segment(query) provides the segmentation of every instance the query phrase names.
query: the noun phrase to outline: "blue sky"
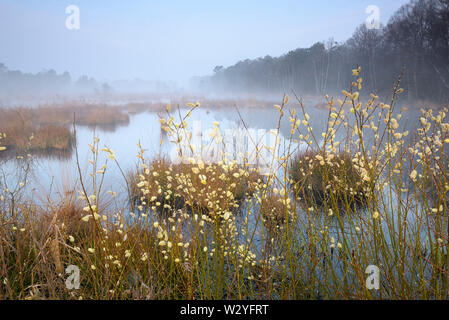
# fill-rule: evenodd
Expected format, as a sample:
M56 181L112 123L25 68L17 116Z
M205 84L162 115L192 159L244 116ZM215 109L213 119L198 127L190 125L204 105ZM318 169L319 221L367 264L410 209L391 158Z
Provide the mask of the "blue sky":
M318 41L325 41L331 37L340 42L350 37L355 28L366 20L365 8L369 5L377 5L380 9L381 22L386 23L394 11L409 0L295 0L279 0L275 1L261 0L193 0L189 1L183 0L70 0L0 0L0 61L12 69L34 72L52 68L59 72L69 71L74 78L86 73L100 80L130 79L139 78L151 80L172 80L184 82L191 76L209 74L216 65L229 66L242 59L258 57L268 55L277 56L299 47L307 47ZM80 30L68 30L65 26L66 15L65 8L72 4L80 7Z

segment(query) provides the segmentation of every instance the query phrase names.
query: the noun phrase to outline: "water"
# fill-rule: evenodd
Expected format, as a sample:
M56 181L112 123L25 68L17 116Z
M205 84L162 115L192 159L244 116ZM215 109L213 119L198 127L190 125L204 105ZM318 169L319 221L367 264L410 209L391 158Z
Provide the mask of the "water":
M100 139L99 148L107 147L113 150L117 160L124 172L133 169L138 162L137 154L139 150L137 144L140 142L145 151L146 160L162 155L168 156L172 155L174 144L169 142L169 138L161 133L159 118L167 116L163 113L146 112L130 115L129 125L109 128L77 126L76 131L77 148L83 179L88 180L92 167L88 161L93 158L89 145L94 143L94 136ZM33 198L37 196L48 195L53 198L67 186L74 186L79 177L76 160L76 153L72 151L62 156L48 153L39 155L33 154L32 169L27 177L29 182L27 191ZM207 145L211 139L207 133L215 121L219 122L221 131L229 129L238 129L245 130L236 111L232 107L228 110L223 108L216 111L200 108L194 111L187 121L192 129L200 121L203 134L203 143ZM241 115L249 130L258 130L263 129L267 131L277 127L278 112L273 109L241 109ZM109 160L102 190L112 190L119 194L123 194L124 188L124 180L120 171L115 164ZM18 184L23 177L16 174L19 160L9 159L3 165L3 169L7 174L6 184L12 190L11 186ZM284 119L280 137L283 141L283 136L289 134L288 120ZM98 164L98 168L107 160L106 153L100 151ZM181 109L182 116L187 113L188 109ZM174 112L175 121L179 122L176 112ZM165 140L161 146L161 139Z
M145 112L130 115L129 125L96 128L80 126L76 128L76 136L80 167L86 185L89 185L89 174L93 170L88 160L93 158L89 145L93 143L95 136L100 139L99 148L107 147L113 150L117 160L124 172L134 169L138 161L137 155L138 151L137 144L140 142L145 151L145 156L147 160L160 156L167 156L173 158L176 153L173 143L168 142L169 138L162 133L159 118L166 118L165 112ZM5 174L2 180L12 191L24 179L28 179L26 193L35 199L50 197L50 199L57 200L59 195L68 187L81 187L77 183L79 176L76 160L75 152L69 152L63 155L46 154L33 155L32 169L26 177L16 172L24 171L17 168L18 162L14 160L8 160L2 166ZM211 139L208 134L215 121L220 122L220 130L224 135L228 131L239 132L245 135L257 134L253 141L266 145L273 146L273 135L268 131L276 130L279 124L279 113L276 109L269 107L258 108L254 107L236 109L231 105L227 108L217 108L201 107L195 110L187 121L193 133L200 122L203 144L210 145ZM115 191L120 197L119 201L126 201L126 192L125 182L121 172L115 164L109 160L103 184L103 191ZM309 122L316 136L321 138L321 134L326 128L328 113L328 109L307 108L306 112L311 116ZM224 139L225 148L231 158L238 158L237 151L251 149L252 141L247 136L246 140L230 139ZM287 108L280 124L279 136L280 142L280 154L287 150L290 134L289 108ZM405 122L412 132L419 116L418 112L409 112L404 115ZM105 151L99 153L98 169L107 159ZM177 110L172 111L176 122L180 122ZM316 105L317 101L307 101L304 105L311 106ZM306 146L295 144L296 152ZM343 137L344 129L337 134L337 139ZM181 109L182 117L187 113L188 109ZM299 108L297 108L298 118L303 119ZM271 158L265 153L266 162L269 163ZM302 131L307 133L302 125ZM258 164L264 162L258 159ZM165 140L161 146L161 139ZM264 154L259 155L264 159ZM368 140L373 138L369 135ZM191 139L195 142L195 137Z
M81 172L85 186L92 192L89 174L92 170L89 160L94 157L88 144L93 144L94 136L100 139L99 148L107 147L113 150L117 160L124 172L134 169L139 160L136 156L139 150L137 144L140 142L145 151L146 160L161 156L173 156L173 146L168 137L162 133L159 121L166 114L154 112L145 112L131 115L129 125L105 128L92 128L80 126L76 128L77 147ZM20 182L29 181L24 188L25 196L39 202L46 203L49 199L56 202L64 197L64 193L73 189L80 190L79 177L75 151L62 156L49 154L41 155L34 155L29 174L25 175L26 170L22 161L8 160L2 166L4 175L1 180L11 191L20 188ZM231 130L238 131L267 132L278 128L279 112L273 108L243 108L239 110L240 114L231 106L227 108L211 109L202 107L194 111L188 121L189 129L201 122L202 138L205 144L209 144L208 129L214 128L214 122L219 122L221 131ZM336 243L342 241L343 233L350 232L344 216L343 229L339 226L338 217L329 218L323 213L312 214L312 221L307 220L309 216L302 209L298 207L298 220L296 233L297 243L306 243L308 239L306 230L313 223L317 229L329 226L329 235L335 238ZM115 163L108 159L105 152L100 152L97 170L101 167L105 161L109 161L102 186L104 202L111 202L112 198L106 191L116 191L118 207L127 209L127 192L124 178ZM244 225L247 217L249 229L256 231L253 247L256 251L262 252L266 237L261 223L255 220L256 215L248 216L244 205L242 209L243 214L237 217L237 224ZM310 123L316 136L321 138L321 132L326 130L328 110L322 109L308 108L307 112L310 116ZM289 110L285 109L285 115L280 123L280 153L283 153L290 136ZM403 130L408 129L412 137L420 113L411 111L404 114L406 125ZM390 242L391 231L383 224L386 241ZM361 221L369 218L365 209L358 212ZM408 216L408 221L411 226L416 222L416 216ZM241 233L240 242L246 242L246 236ZM240 145L238 140L224 142ZM421 240L426 238L425 229L421 234ZM334 261L334 267L339 271L338 261ZM188 110L183 108L180 114L185 115ZM340 132L337 136L342 139L344 132ZM269 144L270 140L266 138L262 143ZM390 201L397 202L395 194ZM175 122L179 121L175 111ZM345 273L342 268L337 274ZM368 141L374 137L367 135ZM304 119L301 114L298 119ZM388 195L383 198L389 199Z

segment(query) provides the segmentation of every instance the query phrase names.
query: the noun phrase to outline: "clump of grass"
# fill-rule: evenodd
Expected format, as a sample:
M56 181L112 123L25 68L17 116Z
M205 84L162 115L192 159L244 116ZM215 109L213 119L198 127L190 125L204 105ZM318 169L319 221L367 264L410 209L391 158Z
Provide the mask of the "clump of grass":
M132 102L125 105L124 108L129 114L137 114L152 110L157 110L157 107L152 103L142 103Z
M16 118L2 119L2 130L5 136L3 140L3 145L10 151L24 152L27 151L45 152L60 151L67 151L71 150L73 142L73 133L67 128L63 126L52 125L38 126L34 125L30 120L18 114ZM12 121L6 123L7 120Z
M282 230L283 226L288 218L289 220L291 209L289 204L286 203L285 197L272 193L263 196L261 200L260 207L260 212L264 223L267 229L271 231L277 231Z
M36 131L33 138L30 143L30 149L45 150L47 151L52 150L71 150L73 143L73 135L69 128L59 126L50 125L41 127Z
M94 126L110 126L127 125L129 122L129 115L123 112L123 108L116 106L111 106L103 104L91 104L69 103L63 103L65 104L44 105L33 108L22 107L11 109L0 109L0 125L3 129L5 126L10 128L17 127L20 129L31 126L35 127L48 126L66 126L71 125L75 113L76 117L77 125Z
M4 146L8 148L8 156L14 151L22 152L27 151L42 154L46 152L67 152L72 150L73 139L73 135L68 127L73 121L74 113L76 121L79 125L83 125L91 127L99 127L105 130L115 130L116 126L129 124L129 115L122 112L121 108L103 105L96 105L74 104L67 103L62 105L56 105L40 106L36 108L30 108L0 109L0 127L6 136L3 142Z
M76 195L75 189L70 190L66 190L62 196L60 196L58 202L48 201L46 206L39 208L37 213L40 217L39 221L48 226L55 225L61 226L62 230L73 237L82 241L87 240L94 232L93 225L85 223L81 220L85 215L86 213L83 209L81 202Z
M120 109L111 107L97 107L91 109L84 113L81 113L77 119L77 123L80 125L95 126L112 126L125 125L129 124L129 118L128 114L122 113Z
M324 156L319 152L307 151L296 155L292 161L289 171L289 177L293 182L294 192L308 204L316 204L320 206L327 204L329 207L334 203L341 206L367 205L367 189L369 185L362 177L353 164L351 156L345 153L341 153Z
M149 168L145 163L145 169L138 167L127 173L131 204L142 206L148 206L152 203L157 207L160 212L164 211L164 207L173 205L173 209L179 209L183 207L184 203L183 197L177 192L174 177L179 176L183 169L182 165L172 165L168 159L162 157L154 160L149 164Z
M226 165L210 164L206 165L201 160L197 162L174 164L165 158L158 158L147 164L143 164L143 168L138 168L128 174L131 202L140 205L150 205L160 211L185 208L192 212L192 207L203 213L209 213L214 211L233 210L238 209L243 201L254 193L256 183L263 177L255 170L244 170L234 162Z

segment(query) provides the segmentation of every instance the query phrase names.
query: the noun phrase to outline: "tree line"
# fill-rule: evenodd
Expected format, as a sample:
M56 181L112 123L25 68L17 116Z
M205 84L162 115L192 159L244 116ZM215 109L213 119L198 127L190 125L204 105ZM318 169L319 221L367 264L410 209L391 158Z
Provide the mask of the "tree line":
M410 100L449 101L449 0L413 0L409 3L404 5L392 16L387 24L377 29L369 29L363 24L357 28L350 39L343 43L336 43L333 39L315 44L309 48L299 48L279 57L267 56L253 60L248 59L226 68L219 66L215 67L213 76L201 78L199 84L202 89L234 93L254 92L267 93L287 92L293 89L301 94L314 94L318 95L337 92L343 88L347 88L352 78L351 70L362 65L365 88L379 94L390 92L393 84L404 71L401 84Z
M103 92L110 89L108 85L99 83L94 79L84 75L73 81L71 76L68 71L59 74L53 69L43 71L36 73L27 73L17 70L11 70L4 64L0 62L0 96L19 96L28 95L51 94L57 94L87 92Z

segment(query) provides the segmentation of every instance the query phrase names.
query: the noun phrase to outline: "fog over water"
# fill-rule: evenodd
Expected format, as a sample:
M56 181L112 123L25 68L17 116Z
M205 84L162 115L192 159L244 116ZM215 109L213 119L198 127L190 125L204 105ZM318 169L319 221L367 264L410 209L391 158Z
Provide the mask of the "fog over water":
M228 67L246 59L254 59L267 56L278 57L297 48L308 48L320 41L325 42L332 38L341 44L350 38L357 26L364 24L370 13L365 12L371 1L347 0L344 6L334 1L311 2L299 1L254 1L228 1L221 3L212 3L208 1L196 1L192 3L176 0L164 2L139 0L125 3L120 1L44 1L28 0L22 1L0 0L0 41L2 45L0 56L0 102L8 104L60 101L67 99L120 99L119 95L133 94L132 99L139 99L135 95L162 94L177 94L200 90L202 94L226 94L252 95L252 91L240 92L225 90L212 91L197 82L205 76L211 76L217 66ZM379 19L382 24L386 24L392 15L407 0L389 1L376 1L380 11ZM67 29L66 22L72 11L65 12L70 4L79 8L79 29ZM274 93L256 91L258 96L267 96ZM283 90L275 90L277 96Z

